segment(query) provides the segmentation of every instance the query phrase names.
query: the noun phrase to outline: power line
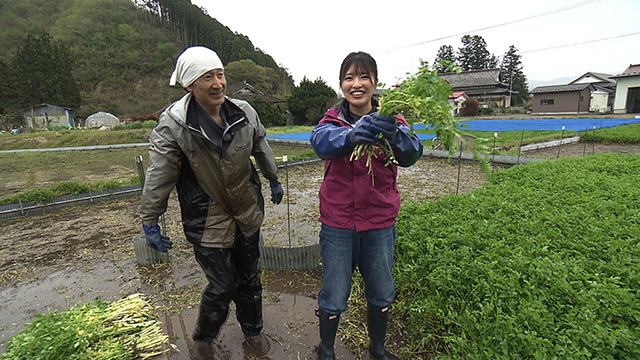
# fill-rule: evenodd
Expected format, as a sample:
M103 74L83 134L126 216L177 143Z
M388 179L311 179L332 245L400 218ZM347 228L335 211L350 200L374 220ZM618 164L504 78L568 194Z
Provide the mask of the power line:
M522 54L548 50L560 48L573 46L602 41L631 36L640 34L640 32L634 32L636 33L632 33L615 36L605 38L589 40L581 42L569 44L560 45L551 47L537 49L524 51L519 52Z
M550 15L580 7L594 3L603 0L589 0L571 5L553 10L548 11L535 15L529 16L519 19L499 24L489 26L477 29L441 37L412 44L394 48L389 51L402 49L421 45L450 38L453 37L481 31L491 29L508 25L528 20L544 16Z

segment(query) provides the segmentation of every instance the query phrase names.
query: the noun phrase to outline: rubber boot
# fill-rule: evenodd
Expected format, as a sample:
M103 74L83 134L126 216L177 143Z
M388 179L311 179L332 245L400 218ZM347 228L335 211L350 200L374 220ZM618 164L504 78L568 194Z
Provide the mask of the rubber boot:
M213 360L216 358L213 349L211 341L203 340L195 340L193 346L190 351L190 360Z
M376 307L368 303L367 319L368 331L369 329L370 344L368 350L372 358L378 360L398 360L398 358L390 353L385 348L385 339L387 327L388 315L388 307L382 308Z
M319 332L321 341L317 348L318 360L336 360L334 348L335 339L340 318L340 315L329 315L323 312L319 309L316 310L316 315L319 319Z
M264 334L260 333L260 334L254 336L244 335L246 344L257 354L262 355L267 355L270 350L270 344L268 338Z

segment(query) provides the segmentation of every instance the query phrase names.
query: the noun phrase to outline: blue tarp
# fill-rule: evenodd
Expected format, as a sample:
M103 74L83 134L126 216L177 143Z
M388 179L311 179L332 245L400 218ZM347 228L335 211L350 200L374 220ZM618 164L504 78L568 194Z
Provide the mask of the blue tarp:
M306 133L281 134L272 135L268 135L267 138L281 139L292 140L296 140L309 141L310 139L310 134L312 134L308 132ZM418 134L420 140L430 140L436 137L434 134Z
M564 125L566 130L572 130L578 132L595 129L609 128L622 125L640 123L640 118L602 118L598 119L580 118L572 118L570 119L513 119L495 120L483 119L459 122L465 124L469 127L460 127L464 130L495 132L511 131L534 130L540 131L544 130L561 131ZM267 138L271 138L309 141L310 133L305 133L269 135ZM432 139L436 136L432 134L418 134L421 140L428 140ZM424 124L416 124L413 129L425 129Z
M462 129L477 131L491 131L495 132L508 131L536 130L539 131L544 130L561 131L564 125L566 130L572 130L577 132L594 130L594 125L596 129L607 128L630 124L640 123L640 118L605 118L595 119L585 118L573 118L569 119L515 119L495 120L483 119L459 122L469 126ZM416 124L413 129L423 129L426 127L422 124Z

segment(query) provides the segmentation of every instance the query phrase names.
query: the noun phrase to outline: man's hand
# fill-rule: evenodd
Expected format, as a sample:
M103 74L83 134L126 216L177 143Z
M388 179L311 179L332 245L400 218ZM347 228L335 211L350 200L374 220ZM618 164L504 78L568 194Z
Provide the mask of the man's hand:
M382 133L383 137L387 138L389 141L393 140L397 132L397 126L395 117L379 114L375 112L370 115L373 117L372 123L375 134Z
M350 131L348 135L354 144L362 143L369 144L374 144L378 139L376 129L373 124L373 117L369 115L365 115L355 124L354 128Z
M143 225L143 229L145 234L147 247L148 246L160 252L166 252L172 248L172 242L168 236L161 234L159 225Z
M278 204L282 201L284 194L283 188L279 182L274 182L276 183L270 183L271 191L271 200L274 204Z

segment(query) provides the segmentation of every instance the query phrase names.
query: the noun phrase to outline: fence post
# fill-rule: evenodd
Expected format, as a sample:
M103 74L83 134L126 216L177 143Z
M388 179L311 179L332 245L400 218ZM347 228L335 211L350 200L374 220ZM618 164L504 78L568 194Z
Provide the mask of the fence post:
M283 154L282 159L285 164L285 182L287 198L287 212L288 234L288 239L289 247L290 249L292 245L291 242L291 237L290 216L290 205L289 196L288 175L288 156Z

